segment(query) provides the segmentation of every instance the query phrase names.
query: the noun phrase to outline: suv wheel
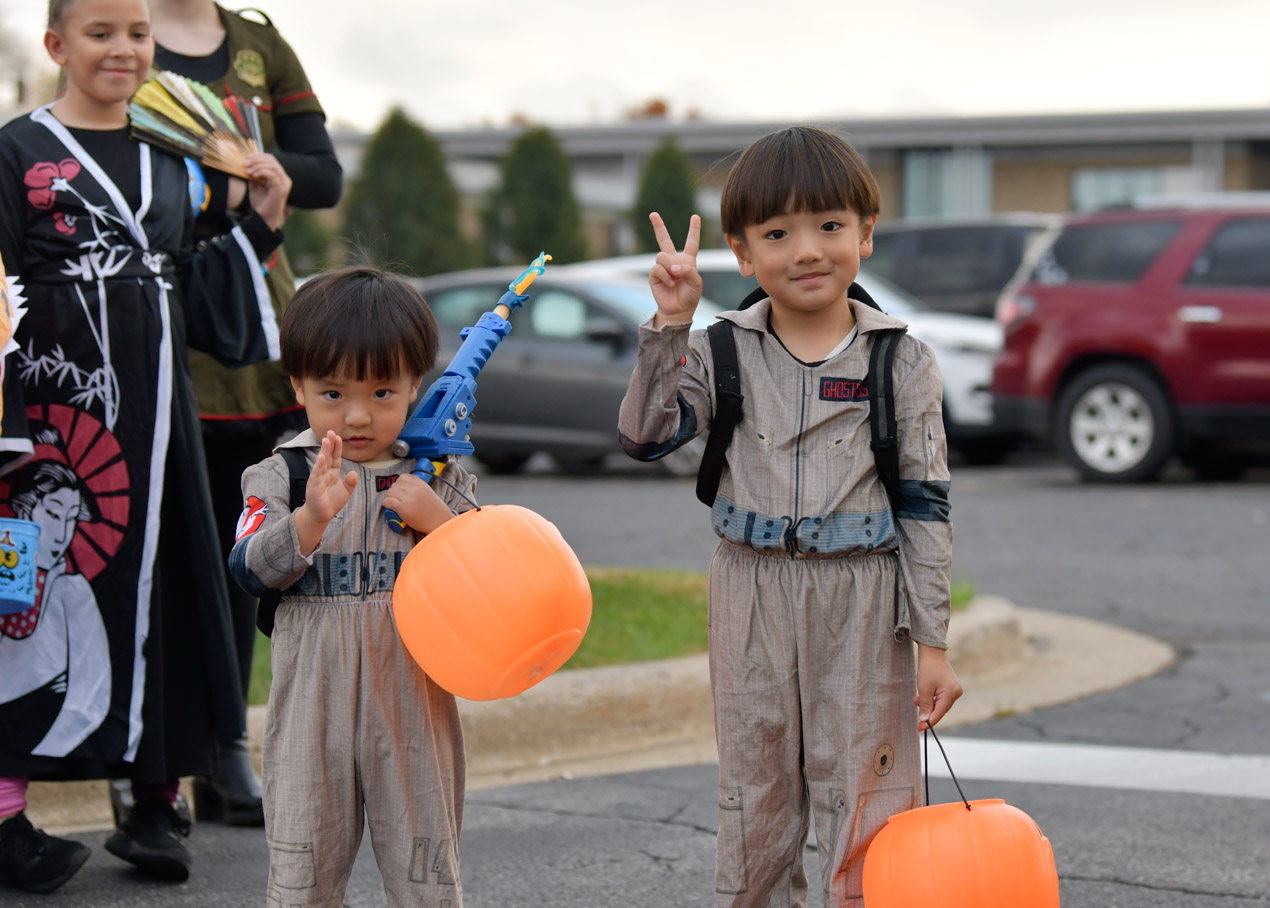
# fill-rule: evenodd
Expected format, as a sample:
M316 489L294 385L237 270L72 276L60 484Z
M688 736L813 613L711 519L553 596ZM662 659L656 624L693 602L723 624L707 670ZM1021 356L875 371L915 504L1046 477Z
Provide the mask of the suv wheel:
M1127 364L1104 364L1080 373L1064 391L1059 404L1056 437L1063 453L1086 480L1134 482L1154 478L1172 453L1175 433L1173 413L1168 398L1157 382L1142 369Z

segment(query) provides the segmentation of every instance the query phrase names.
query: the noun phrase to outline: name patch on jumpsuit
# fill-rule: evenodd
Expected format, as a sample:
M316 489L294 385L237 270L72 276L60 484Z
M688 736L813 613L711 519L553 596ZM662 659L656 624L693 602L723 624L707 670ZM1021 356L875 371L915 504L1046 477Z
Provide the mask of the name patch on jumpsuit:
M820 389L819 396L821 400L834 401L853 401L869 399L869 390L867 380L826 377L820 380Z

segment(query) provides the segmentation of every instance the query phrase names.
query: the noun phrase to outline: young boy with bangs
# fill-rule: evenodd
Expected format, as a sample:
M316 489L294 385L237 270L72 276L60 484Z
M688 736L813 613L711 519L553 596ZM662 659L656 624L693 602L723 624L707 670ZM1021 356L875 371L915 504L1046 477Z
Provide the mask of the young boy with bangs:
M405 555L426 534L471 505L476 480L456 462L448 466L438 491L412 474L416 461L395 457L390 449L406 422L423 376L436 362L438 329L424 298L403 279L371 268L352 267L317 276L299 288L281 322L281 357L311 427L242 475L243 509L230 558L231 575L252 595L282 589L270 641L273 671L264 738L262 788L270 861L267 901L287 906L340 906L359 846L365 816L390 905L462 908L457 848L463 807L465 771L463 740L455 698L437 686L410 658L396 632L391 606L394 582ZM302 452L308 475L302 506L291 506L292 451ZM400 535L391 532L383 512L393 508L409 527Z
M737 351L743 414L730 443L712 511L713 530L722 538L711 563L709 655L720 768L716 893L719 906L805 906L808 881L802 865L811 809L814 814L825 905L862 907L862 864L869 843L891 815L920 805L918 730L937 723L963 691L946 657L952 533L939 369L928 346L905 334L896 347L892 379L899 445L900 501L893 509L875 468L871 439L868 365L876 338L904 324L848 296L862 258L869 256L881 195L860 155L840 138L817 128L788 128L761 138L743 152L726 179L721 202L723 228L743 274L757 279L769 298L745 310L727 312ZM684 249L677 251L659 214L650 215L661 249L649 278L658 311L640 330L638 361L619 415L623 446L636 459L655 460L710 426L719 408L714 361L705 331L689 331L702 286L695 265L701 222L693 215Z

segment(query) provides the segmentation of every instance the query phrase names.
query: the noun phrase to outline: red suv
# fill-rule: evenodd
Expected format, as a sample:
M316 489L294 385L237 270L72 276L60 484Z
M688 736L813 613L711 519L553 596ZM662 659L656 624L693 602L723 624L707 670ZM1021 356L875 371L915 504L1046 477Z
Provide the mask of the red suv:
M998 302L997 317L1005 326L1004 347L996 363L992 389L998 425L1052 439L1085 479L1107 481L1136 481L1153 478L1173 453L1205 475L1237 474L1250 454L1270 452L1270 200L1243 207L1167 207L1112 210L1072 217L1042 241Z

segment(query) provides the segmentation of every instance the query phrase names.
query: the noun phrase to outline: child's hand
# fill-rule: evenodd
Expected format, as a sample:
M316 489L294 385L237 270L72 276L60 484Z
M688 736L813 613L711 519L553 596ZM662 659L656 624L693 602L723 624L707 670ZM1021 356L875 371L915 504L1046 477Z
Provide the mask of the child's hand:
M411 473L399 477L384 496L384 506L395 511L406 524L418 532L426 535L455 515L430 486L419 477Z
M938 723L962 694L963 688L947 659L946 652L935 647L918 644L917 696L912 699L919 709L918 732Z
M357 474L353 470L341 478L342 439L333 431L328 431L326 436L321 442L321 448L306 485L305 503L294 514L301 552L306 557L315 550L327 525L349 500L357 484Z
M658 308L655 325L689 322L701 297L702 279L696 267L696 258L699 246L701 221L698 215L692 215L683 252L678 252L660 215L655 211L649 215L660 250L649 276L649 283Z
M286 204L292 185L292 181L279 161L272 154L256 153L247 155L244 159L245 170L250 178L249 191L251 205L273 231L279 230L286 221Z

